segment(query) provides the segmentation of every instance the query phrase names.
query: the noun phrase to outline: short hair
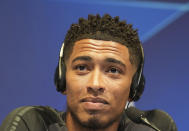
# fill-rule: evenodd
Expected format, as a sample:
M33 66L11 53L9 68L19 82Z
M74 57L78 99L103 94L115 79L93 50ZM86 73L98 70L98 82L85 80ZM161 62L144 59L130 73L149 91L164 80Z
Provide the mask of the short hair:
M107 14L101 17L98 13L97 15L88 15L88 19L80 18L79 19L78 23L74 24L72 24L66 35L64 42L64 62L68 59L72 52L73 48L75 42L80 40L90 38L88 39L104 40L117 42L124 45L128 48L130 57L129 59L130 59L131 64L133 64L138 68L142 58L141 43L138 36L137 29L133 29L131 24L127 24L126 21L121 21L119 20L119 16L114 17L114 18Z

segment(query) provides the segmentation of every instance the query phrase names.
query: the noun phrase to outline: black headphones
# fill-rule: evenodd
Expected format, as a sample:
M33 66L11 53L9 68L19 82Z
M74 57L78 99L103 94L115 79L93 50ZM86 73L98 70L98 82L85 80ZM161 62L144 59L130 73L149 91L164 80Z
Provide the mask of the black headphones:
M143 92L145 85L145 79L143 74L144 60L144 52L141 44L140 43L141 53L142 53L142 57L140 61L139 66L136 72L133 77L130 90L130 94L129 95L130 101L135 101L139 100ZM64 50L64 44L63 42L60 52L59 62L55 72L54 80L56 87L57 91L60 92L64 92L66 89L66 68L65 63L63 58Z

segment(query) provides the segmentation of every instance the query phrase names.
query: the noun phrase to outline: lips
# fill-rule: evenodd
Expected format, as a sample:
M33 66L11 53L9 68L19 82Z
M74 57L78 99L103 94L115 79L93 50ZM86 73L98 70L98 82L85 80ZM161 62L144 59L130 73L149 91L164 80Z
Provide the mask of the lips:
M105 99L96 97L88 97L81 99L81 102L87 102L96 103L109 104Z

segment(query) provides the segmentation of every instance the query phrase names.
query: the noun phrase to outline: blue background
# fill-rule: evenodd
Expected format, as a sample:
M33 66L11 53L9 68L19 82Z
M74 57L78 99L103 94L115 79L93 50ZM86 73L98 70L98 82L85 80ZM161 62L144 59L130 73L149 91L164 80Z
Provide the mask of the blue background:
M90 0L35 0L31 1L27 0L1 0L0 3L0 124L8 113L17 107L25 105L47 105L61 110L66 108L66 97L56 92L53 79L55 68L58 63L59 49L67 31L71 23L76 22L79 17L86 17L90 13L94 14L99 13L101 14L108 13L114 16L119 15L122 20L126 19L128 23L132 23L134 27L139 29L139 34L142 41L145 53L145 62L144 73L146 77L146 86L142 99L135 103L138 108L144 110L156 108L164 110L170 114L177 124L179 131L187 131L187 127L189 114L189 90L188 86L189 63L188 59L189 55L189 2L186 0L151 0L146 1L106 0L98 0L94 1Z

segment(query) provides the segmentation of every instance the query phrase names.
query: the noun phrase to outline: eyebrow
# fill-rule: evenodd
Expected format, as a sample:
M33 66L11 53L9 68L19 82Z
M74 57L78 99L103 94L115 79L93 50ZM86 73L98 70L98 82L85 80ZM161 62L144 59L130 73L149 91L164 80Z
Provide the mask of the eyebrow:
M107 58L106 57L105 62L111 63L118 64L123 67L126 68L126 65L120 61L116 59L112 58ZM92 58L89 56L79 56L72 60L72 63L74 63L74 62L79 60L84 61L90 61L88 62L92 61Z
M89 56L79 56L72 60L72 63L74 63L74 62L79 60L84 61L92 61L92 58Z
M113 63L118 64L123 67L126 68L126 65L120 61L113 58L106 58L105 61L109 63Z

